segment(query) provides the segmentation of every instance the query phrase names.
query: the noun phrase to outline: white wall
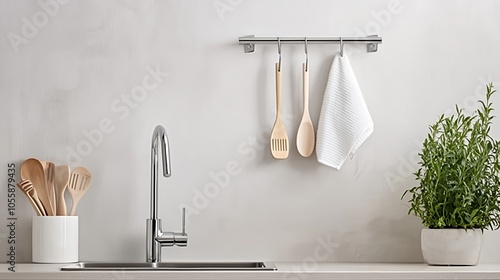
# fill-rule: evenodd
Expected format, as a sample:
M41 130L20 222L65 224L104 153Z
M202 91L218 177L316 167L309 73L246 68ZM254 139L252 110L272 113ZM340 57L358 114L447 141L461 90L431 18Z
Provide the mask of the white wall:
M299 0L115 1L70 1L59 5L47 19L38 1L0 0L0 63L1 159L0 224L6 224L6 197L7 163L14 162L19 167L24 158L35 157L60 163L77 164L69 149L84 151L80 163L93 171L94 179L91 188L80 203L80 259L100 261L143 261L145 257L145 220L148 216L151 132L156 124L163 124L168 131L172 152L172 178L160 178L160 214L166 230L180 230L180 207L189 205L188 248L167 248L163 250L163 260L255 260L310 261L320 244L331 243L324 261L407 262L422 261L419 246L420 220L407 214L408 206L400 198L404 190L414 184L412 172L417 169L415 156L430 124L457 103L470 110L488 81L500 81L500 3L496 1L429 1L391 0L363 1ZM258 45L255 53L246 55L237 43L238 36L359 36L376 32L384 38L378 53L366 53L363 47L345 46L375 124L375 132L339 171L318 164L315 157L301 158L293 145L289 159L282 161L273 160L266 144L275 115L274 64L278 59L275 45ZM283 45L284 105L287 129L293 144L301 115L301 67L304 57L302 45ZM311 113L316 125L329 67L339 45L310 45ZM31 261L31 209L27 200L18 192L17 213L17 261ZM238 164L238 174L228 176L230 181L202 205L198 193L217 181L210 175L225 172L228 164ZM138 101L125 99L149 76L148 67L167 74L155 78L159 82ZM498 232L487 232L482 259L486 261L500 261ZM95 133L102 121L111 123L108 131L85 152L85 132ZM7 228L0 228L0 260L6 260ZM33 30L26 27L34 18L40 28ZM498 121L494 133L500 137ZM495 96L496 107L500 106L500 98Z

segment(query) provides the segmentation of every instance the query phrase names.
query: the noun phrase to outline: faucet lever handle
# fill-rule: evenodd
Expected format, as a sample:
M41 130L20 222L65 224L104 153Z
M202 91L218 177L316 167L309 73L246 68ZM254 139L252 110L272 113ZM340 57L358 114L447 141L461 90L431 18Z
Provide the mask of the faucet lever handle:
M183 206L182 213L182 234L186 234L185 225L185 212L186 208L184 207Z

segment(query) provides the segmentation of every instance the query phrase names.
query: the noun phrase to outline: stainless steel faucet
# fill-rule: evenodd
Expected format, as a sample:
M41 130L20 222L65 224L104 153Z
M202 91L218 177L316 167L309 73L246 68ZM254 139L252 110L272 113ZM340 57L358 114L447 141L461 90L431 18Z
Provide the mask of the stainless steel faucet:
M164 246L171 246L175 245L180 246L187 246L188 237L185 231L185 208L183 209L182 216L182 233L168 232L162 232L161 219L158 219L158 154L159 144L161 143L162 156L163 176L167 178L171 176L169 143L166 131L164 127L160 125L157 125L154 130L152 137L151 150L151 180L150 213L150 217L147 221L146 238L146 261L151 263L161 262L161 248Z

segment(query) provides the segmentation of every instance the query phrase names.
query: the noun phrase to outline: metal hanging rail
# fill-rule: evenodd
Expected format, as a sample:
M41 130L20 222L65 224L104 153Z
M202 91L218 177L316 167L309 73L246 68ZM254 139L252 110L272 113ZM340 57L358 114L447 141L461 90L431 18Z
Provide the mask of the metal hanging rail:
M340 44L341 42L345 44L367 44L367 52L376 52L378 49L378 44L382 44L382 38L377 35L372 35L365 37L255 37L254 35L248 35L250 36L239 37L239 44L244 45L244 49L245 53L250 53L254 52L255 48L255 44L278 44L278 38L281 44L304 44L306 38L308 44Z

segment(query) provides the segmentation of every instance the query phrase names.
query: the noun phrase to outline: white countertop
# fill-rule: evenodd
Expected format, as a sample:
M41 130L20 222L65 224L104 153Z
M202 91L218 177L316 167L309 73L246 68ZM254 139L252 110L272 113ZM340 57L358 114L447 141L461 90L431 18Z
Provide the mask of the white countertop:
M74 272L60 271L59 268L66 265L56 264L16 264L16 272L9 272L7 264L0 264L0 279L90 279L94 280L107 279L117 280L128 279L240 279L248 280L253 279L298 280L331 279L347 279L351 280L358 279L500 279L500 263L487 263L474 266L430 266L419 263L410 264L382 263L319 263L315 269L304 269L301 263L274 262L278 269L277 271L259 271L255 272L225 271L202 272L166 271L143 272L139 271L132 272L110 271L80 271Z

